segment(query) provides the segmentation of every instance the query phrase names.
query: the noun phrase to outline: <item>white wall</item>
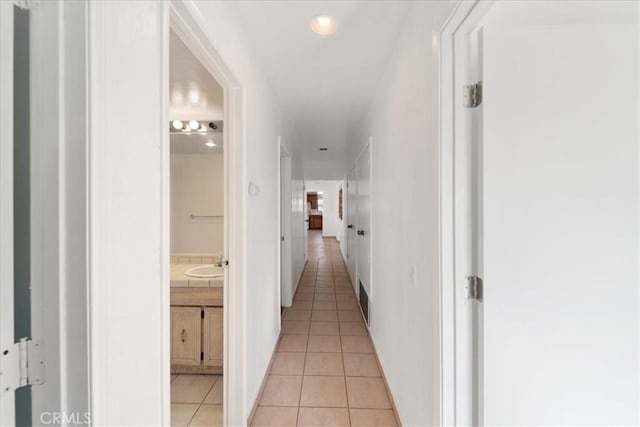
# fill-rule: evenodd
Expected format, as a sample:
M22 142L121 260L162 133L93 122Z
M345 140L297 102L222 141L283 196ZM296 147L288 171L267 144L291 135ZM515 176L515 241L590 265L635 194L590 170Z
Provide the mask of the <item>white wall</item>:
M171 253L193 253L222 254L224 240L223 199L224 182L223 177L223 157L221 152L214 154L171 154L170 164L171 186ZM217 218L190 218L190 214L199 215L213 215Z
M432 37L440 29L453 7L454 2L416 2L409 13L388 68L384 74L367 119L349 152L349 165L353 165L356 157L372 136L372 276L372 292L376 297L371 302L371 333L403 425L439 425L440 408L439 217L439 144L438 122L439 82L439 53ZM415 268L415 281L411 280L411 268Z
M245 186L252 182L260 189L257 196L246 196L245 219L245 279L244 283L245 307L245 382L244 411L247 418L257 396L280 332L280 292L278 255L280 250L278 190L280 180L278 169L280 150L278 146L278 136L282 136L282 143L288 153L292 155L292 164L297 163L293 131L283 125L283 119L277 100L260 66L254 62L255 55L247 47L244 36L227 6L221 2L197 1L193 3L199 12L203 28L220 57L242 86L244 98ZM297 255L292 262L295 283L295 270L300 270L302 263L296 248L300 247L300 234L294 225L293 253ZM292 171L293 177L293 199L298 200L301 171L294 166ZM292 210L292 218L297 222L300 217L299 208Z
M341 225L338 216L338 186L343 182L341 181L327 180L329 181L306 181L306 192L322 192L324 200L323 223L323 237L337 237L342 235L340 228ZM305 197L305 204L306 202L306 195Z

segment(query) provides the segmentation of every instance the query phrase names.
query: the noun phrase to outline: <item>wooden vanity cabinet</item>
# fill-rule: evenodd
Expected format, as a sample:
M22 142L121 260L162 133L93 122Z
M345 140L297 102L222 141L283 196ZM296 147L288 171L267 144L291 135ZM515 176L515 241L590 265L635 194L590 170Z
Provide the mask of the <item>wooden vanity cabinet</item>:
M223 361L223 307L211 307L171 306L171 373L213 373L218 374L222 373Z

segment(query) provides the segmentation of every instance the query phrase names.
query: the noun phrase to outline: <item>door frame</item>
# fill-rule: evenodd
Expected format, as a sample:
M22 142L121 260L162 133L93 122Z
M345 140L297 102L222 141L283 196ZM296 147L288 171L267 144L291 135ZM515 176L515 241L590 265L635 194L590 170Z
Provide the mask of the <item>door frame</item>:
M474 172L471 141L472 116L462 105L462 89L465 84L474 83L470 81L470 44L459 41L470 34L481 22L494 3L494 0L460 1L443 26L439 34L440 66L440 179L440 220L441 354L441 421L443 425L472 425L478 421L481 423L479 402L482 397L476 392L474 372L471 368L474 362L471 342L473 338L472 307L466 296L466 277L473 273L472 243L473 231L469 213L472 206Z
M225 236L224 249L225 255L231 260L225 279L223 303L224 342L223 389L223 425L243 425L246 421L243 416L244 396L244 300L244 209L245 203L243 153L244 149L243 130L243 88L224 62L205 33L206 21L193 3L176 0L171 0L169 7L169 21L166 26L167 37L164 42L165 64L164 104L167 110L169 99L168 70L168 35L169 27L174 30L224 90L224 115L225 131L223 136L225 172L224 205ZM168 161L169 141L168 134L163 142L165 158L161 168L165 179L163 191L163 206L165 222L163 241L165 245L163 271L169 271L169 181L169 165ZM163 337L168 341L163 347L163 359L166 366L166 384L170 383L169 313L169 301L166 301ZM169 420L170 396L168 390L165 394L164 407ZM169 280L163 280L163 295L169 295Z
M291 236L292 236L291 223L291 157L283 145L280 136L278 138L278 152L279 178L280 184L278 188L279 224L280 225L277 239L284 238L281 242L279 257L279 266L280 300L282 306L291 306L293 299L293 286Z

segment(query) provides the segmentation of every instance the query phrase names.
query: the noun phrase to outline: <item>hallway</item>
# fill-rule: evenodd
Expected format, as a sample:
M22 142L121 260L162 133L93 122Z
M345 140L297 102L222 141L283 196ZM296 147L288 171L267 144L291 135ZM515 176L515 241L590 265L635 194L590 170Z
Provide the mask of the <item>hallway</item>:
M269 375L252 422L254 426L397 426L396 418L367 329L364 323L336 239L322 238L321 231L309 231L308 260L292 306L284 311L282 325L282 333Z

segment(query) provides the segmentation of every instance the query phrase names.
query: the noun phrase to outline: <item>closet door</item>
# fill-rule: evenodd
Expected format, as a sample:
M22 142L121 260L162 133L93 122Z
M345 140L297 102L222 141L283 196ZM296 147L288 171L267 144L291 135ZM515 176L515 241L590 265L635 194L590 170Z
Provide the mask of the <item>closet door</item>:
M201 325L202 321L201 316L201 308L197 307L171 307L171 363L175 365L200 365L201 359L201 350L202 330Z
M204 366L223 366L223 307L208 307L204 309L204 331L203 338Z

